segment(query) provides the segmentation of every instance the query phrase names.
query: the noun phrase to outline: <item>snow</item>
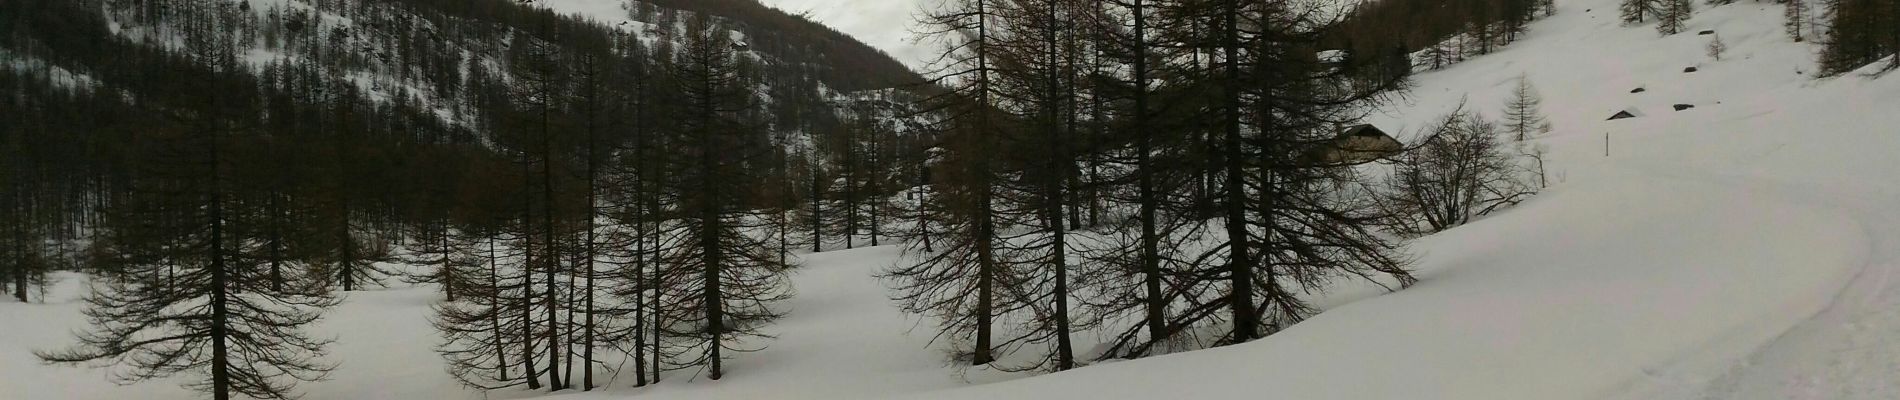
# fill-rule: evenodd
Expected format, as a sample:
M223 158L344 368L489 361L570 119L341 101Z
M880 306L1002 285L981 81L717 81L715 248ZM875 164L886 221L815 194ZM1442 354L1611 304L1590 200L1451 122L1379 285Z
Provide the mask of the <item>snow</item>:
M91 89L97 85L96 79L87 74L73 71L48 63L38 57L17 53L0 47L0 60L8 60L0 64L0 70L4 70L19 74L45 79L49 82L59 87L73 89Z
M563 15L569 15L589 19L615 28L627 32L643 32L649 28L647 23L636 21L632 19L631 3L624 0L549 0L530 4L543 7ZM643 35L641 38L643 42L650 43L658 38L647 37Z
M1852 222L1826 210L1779 202L1724 202L1750 193L1690 179L1648 176L1648 171L1631 170L1584 178L1508 213L1426 240L1420 285L1407 290L1340 306L1264 340L1224 349L1177 354L1148 360L1101 365L1050 376L913 397L923 399L970 399L1022 397L1069 399L1120 398L1221 398L1261 389L1288 398L1339 399L1596 399L1616 393L1621 385L1647 381L1652 367L1662 367L1717 340L1761 341L1823 304L1865 249ZM1786 244L1781 234L1761 234L1757 226L1772 226L1806 240ZM1791 266L1812 270L1813 274L1787 276Z
M658 386L633 390L624 375L607 390L589 393L494 392L487 398L652 399L722 398L943 400L1004 398L1077 399L1260 397L1311 399L1900 399L1900 268L1900 139L1899 78L1858 73L1816 80L1812 46L1792 42L1781 33L1779 5L1751 2L1701 8L1681 34L1658 38L1652 26L1620 26L1614 0L1566 0L1557 15L1532 24L1528 36L1491 54L1416 76L1417 88L1403 101L1386 107L1368 121L1404 140L1459 104L1495 118L1522 74L1544 95L1543 109L1556 129L1533 140L1548 149L1553 188L1517 207L1414 243L1420 284L1389 295L1349 287L1331 295L1326 312L1271 337L1240 345L1094 366L1036 377L951 368L932 339L933 323L899 313L873 274L897 261L893 245L804 255L792 282L797 290L765 351L732 357L727 378L715 382L678 371ZM458 386L443 372L427 320L433 287L400 288L353 293L313 331L338 339L328 360L342 362L330 381L302 385L310 399L484 398ZM106 371L41 366L29 353L70 344L70 330L79 328L84 276L62 272L46 304L0 304L0 399L195 399L171 380L116 386L106 384ZM1705 28L1718 31L1729 48L1720 62L1705 55ZM1651 111L1644 119L1603 120L1625 107ZM1689 111L1666 111L1677 103L1697 105Z
M648 399L853 399L884 398L913 391L951 388L968 384L948 370L943 355L929 350L931 326L918 324L885 301L889 289L872 274L889 266L900 250L896 245L808 254L799 261L804 265L793 277L798 293L785 308L792 315L774 326L776 336L764 352L738 356L726 363L728 374L718 382L676 374L657 388L637 392L637 397ZM612 391L554 397L567 400L620 398L633 393Z
M354 292L310 331L314 338L331 338L336 340L324 360L340 366L330 375L330 381L298 386L311 399L482 399L479 393L465 390L445 372L433 347L438 341L428 321L429 304L439 297L433 288L405 288L374 292ZM62 349L75 342L70 334L86 327L82 311L88 280L85 275L59 272L44 304L0 303L0 320L8 321L0 330L0 379L0 399L193 399L201 397L178 386L192 378L187 376L122 386L107 383L115 369L67 368L41 365L31 352Z

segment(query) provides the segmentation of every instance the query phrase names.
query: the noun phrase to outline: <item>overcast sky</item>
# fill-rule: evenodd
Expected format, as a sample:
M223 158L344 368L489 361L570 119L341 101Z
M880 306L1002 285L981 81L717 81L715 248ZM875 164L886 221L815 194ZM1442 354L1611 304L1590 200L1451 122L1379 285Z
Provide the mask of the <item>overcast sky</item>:
M915 24L915 14L924 4L934 4L941 0L759 0L764 4L794 13L805 13L817 21L854 37L865 43L883 50L914 69L920 69L924 63L933 58L938 50L934 44L914 44L910 27Z

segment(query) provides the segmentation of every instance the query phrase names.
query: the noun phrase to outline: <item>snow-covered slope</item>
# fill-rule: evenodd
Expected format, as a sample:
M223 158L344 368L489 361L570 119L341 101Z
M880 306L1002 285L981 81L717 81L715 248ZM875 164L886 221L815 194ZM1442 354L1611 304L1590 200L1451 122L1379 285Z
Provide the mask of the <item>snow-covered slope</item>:
M1619 26L1611 0L1559 1L1559 14L1533 25L1529 37L1494 54L1421 75L1410 99L1372 118L1380 126L1416 129L1459 105L1497 117L1517 77L1526 73L1542 93L1555 131L1537 140L1551 149L1550 165L1559 183L1535 200L1501 214L1418 242L1422 283L1410 289L1340 306L1271 337L1243 345L1100 366L1043 377L912 396L921 399L1039 398L1044 399L1223 398L1256 394L1305 399L1560 399L1640 398L1887 399L1900 394L1900 290L1900 227L1900 162L1890 155L1899 150L1900 79L1854 75L1813 80L1811 47L1791 42L1779 31L1779 5L1747 2L1701 10L1684 33L1658 39L1653 28ZM1704 30L1715 30L1730 47L1720 62L1706 56ZM1606 117L1632 106L1648 116L1609 122ZM1697 106L1678 113L1675 103Z
M769 348L733 359L728 378L715 383L680 372L655 388L629 389L624 376L600 393L560 393L552 398L773 399L1157 399L1225 397L1311 399L1900 399L1900 261L1900 89L1900 77L1848 76L1815 80L1810 45L1791 42L1779 32L1779 5L1751 2L1702 8L1683 34L1659 38L1651 27L1617 24L1614 0L1563 0L1557 15L1533 24L1528 37L1495 53L1421 75L1411 97L1372 118L1389 131L1418 129L1460 103L1495 117L1520 73L1537 85L1556 130L1535 140L1548 147L1554 187L1527 204L1416 243L1421 284L1404 291L1344 303L1279 334L1247 344L1117 363L1022 379L983 371L960 378L931 344L930 326L897 313L873 274L896 259L894 247L806 255L794 282L798 291ZM330 359L343 362L331 381L305 385L311 399L483 398L454 384L430 348L437 340L425 321L435 292L425 287L353 293L316 332L338 339ZM29 352L69 343L68 330L81 326L78 276L68 275L46 304L0 303L0 348L0 399L193 399L172 380L117 387L100 385L107 372L39 366ZM1720 62L1705 55L1703 30L1715 30L1730 47ZM1647 116L1606 122L1609 115L1633 106ZM491 398L521 398L545 394L513 391L487 394Z

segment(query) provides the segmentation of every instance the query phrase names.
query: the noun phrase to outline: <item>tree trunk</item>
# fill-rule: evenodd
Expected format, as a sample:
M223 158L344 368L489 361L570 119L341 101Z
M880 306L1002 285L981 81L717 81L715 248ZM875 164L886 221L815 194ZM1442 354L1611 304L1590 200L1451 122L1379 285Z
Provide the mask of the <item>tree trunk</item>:
M560 362L562 335L558 318L557 303L558 305L556 274L560 261L556 244L558 240L554 234L554 215L556 211L553 174L552 170L553 156L552 140L549 127L549 108L544 102L542 106L541 125L542 149L543 153L541 158L542 194L545 209L542 215L542 232L545 243L543 247L544 255L542 259L545 283L544 296L548 332L549 380L551 389L556 391L565 389L566 385L561 376Z
M811 173L811 213L812 253L821 252L823 220L822 211L822 187L819 175L819 170L816 166L817 161L810 161L814 164Z
M457 289L455 283L453 266L451 262L453 249L451 249L449 233L446 222L442 222L443 225L440 231L440 246L443 256L442 264L439 268L439 275L438 279L441 280L446 297L445 301L454 302Z
M210 261L211 327L210 338L212 342L211 368L212 388L214 400L229 400L231 396L230 358L227 340L229 324L227 273L224 250L224 213L222 199L222 185L220 173L220 151L217 128L213 127L208 133L209 141L210 176L211 188L208 211L211 225L210 246ZM216 96L212 102L216 110Z
M855 155L856 151L847 144L846 149L846 158L844 163L845 177L843 191L846 214L846 223L844 233L845 244L847 249L854 249L854 237L858 232L858 219L859 207L856 188L859 183L859 173Z
M1159 247L1159 239L1157 233L1157 212L1159 207L1154 179L1156 166L1152 165L1151 155L1153 148L1154 134L1148 130L1148 80L1146 32L1146 12L1144 0L1133 0L1134 35L1133 70L1135 81L1133 124L1137 141L1137 172L1140 222L1141 226L1139 264L1143 274L1146 309L1146 321L1151 343L1166 340L1165 311L1166 304L1162 292Z
M1232 310L1232 342L1239 343L1258 338L1258 316L1252 298L1252 263L1248 255L1249 240L1245 217L1246 199L1244 177L1245 156L1240 132L1240 91L1241 74L1239 59L1238 24L1239 2L1229 0L1222 16L1222 45L1224 53L1225 73L1228 84L1224 85L1223 104L1225 113L1222 117L1224 126L1223 144L1225 171L1225 226L1230 257L1227 266L1230 282L1230 293L1227 300Z
M504 381L509 380L506 356L505 344L502 338L501 313L499 309L503 305L499 284L499 273L498 260L495 248L495 238L491 236L488 240L489 279L488 284L491 305L496 308L491 314L492 335L495 341L494 345L496 350L497 368L499 375L499 380Z
M267 204L270 222L268 222L270 239L268 245L269 268L268 277L272 292L282 292L284 281L282 274L282 267L284 244L282 229L283 212L279 193L274 191L269 194L269 199Z
M721 290L721 249L718 240L721 231L720 210L720 196L711 177L717 167L710 145L712 141L710 137L703 137L701 168L702 177L701 190L705 191L708 198L701 206L701 229L699 240L703 266L702 277L704 288L704 306L707 320L706 333L709 337L710 365L709 378L716 381L723 376L721 355L722 339L724 332L723 298ZM702 135L710 136L711 132L701 132Z
M534 285L533 281L535 260L532 220L532 211L531 196L524 193L523 206L524 212L521 222L521 228L523 248L522 252L523 258L519 296L519 303L523 350L522 359L524 367L524 375L529 379L528 386L531 390L541 388L540 371L535 368L535 358L532 310ZM524 151L522 158L524 181L528 175L528 158Z
M350 223L350 202L345 194L340 201L339 219L341 223L339 235L340 249L339 272L341 276L342 290L346 292L354 290L354 246Z
M977 337L973 354L973 365L984 365L994 361L992 354L992 339L994 280L998 267L994 259L994 239L996 235L993 212L993 189L990 182L992 172L987 158L979 157L977 163L978 188L976 195L978 199L977 209L978 229L977 237L978 271ZM988 20L987 0L977 0L976 14L980 16L978 20L976 53L978 77L977 141L987 148L992 128L988 109L991 105L989 71L987 60Z

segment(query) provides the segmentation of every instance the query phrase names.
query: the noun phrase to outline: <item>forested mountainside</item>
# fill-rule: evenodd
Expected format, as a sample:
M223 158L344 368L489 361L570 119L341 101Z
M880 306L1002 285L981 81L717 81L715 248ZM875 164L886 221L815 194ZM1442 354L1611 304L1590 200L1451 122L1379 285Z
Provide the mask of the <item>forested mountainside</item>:
M440 319L451 370L471 387L596 387L594 349L638 348L656 380L662 370L717 364L723 351L776 314L759 302L784 293L785 249L755 231L798 205L895 189L886 180L912 182L917 171L886 172L929 136L906 110L921 79L881 53L825 27L748 2L587 2L304 0L31 0L0 2L0 146L4 159L5 293L29 301L50 270L82 270L123 279L96 299L105 325L82 341L90 347L45 355L51 360L119 360L161 371L206 372L202 386L219 395L288 396L288 380L314 379L329 367L297 358L325 344L299 331L342 293L403 281L439 284L447 299ZM155 344L200 350L189 343L216 342L210 356L180 360L148 347L113 345L173 318L189 333ZM572 272L596 262L650 265L664 261L673 272L722 265L734 273L724 285L637 267L625 279ZM731 296L730 304L693 303L665 310L596 311L593 296L637 296L680 298ZM556 357L557 338L591 350L582 357ZM554 298L586 291L586 332L579 332L579 303ZM501 357L530 363L520 374L485 357ZM576 5L606 5L575 16L557 12ZM469 328L507 320L509 332ZM668 321L665 327L622 325L634 321ZM424 273L391 265L430 265ZM656 290L659 279L684 280Z
M279 184L297 187L328 178L339 191L324 196L359 198L351 213L376 213L377 225L398 223L404 210L437 209L406 190L425 186L445 197L464 179L483 180L480 166L519 163L523 152L554 152L551 163L573 175L586 166L584 146L614 147L619 157L630 153L623 143L677 126L678 96L687 75L678 67L689 38L716 38L719 53L732 55L726 78L708 77L733 90L728 97L742 106L720 111L751 133L739 145L771 150L756 157L807 166L784 166L770 170L830 171L834 156L826 148L854 115L847 105L868 97L906 105L921 78L879 52L825 27L748 2L604 2L621 15L565 15L536 3L509 1L299 1L31 1L0 3L0 50L8 94L8 140L20 190L8 192L44 226L35 235L53 235L68 244L84 225L102 223L102 212L132 187L130 175L151 132L192 130L214 104L222 126L245 153L258 145L275 149L257 162L290 164ZM549 132L587 131L530 144L521 133L535 125Z
M898 87L918 84L920 76L883 52L834 29L800 16L790 15L783 11L762 5L758 0L638 0L655 7L694 13L703 13L743 23L736 24L733 29L748 36L750 45L759 47L759 51L793 62L805 64L829 86L844 91ZM894 24L901 24L905 21L889 21Z

